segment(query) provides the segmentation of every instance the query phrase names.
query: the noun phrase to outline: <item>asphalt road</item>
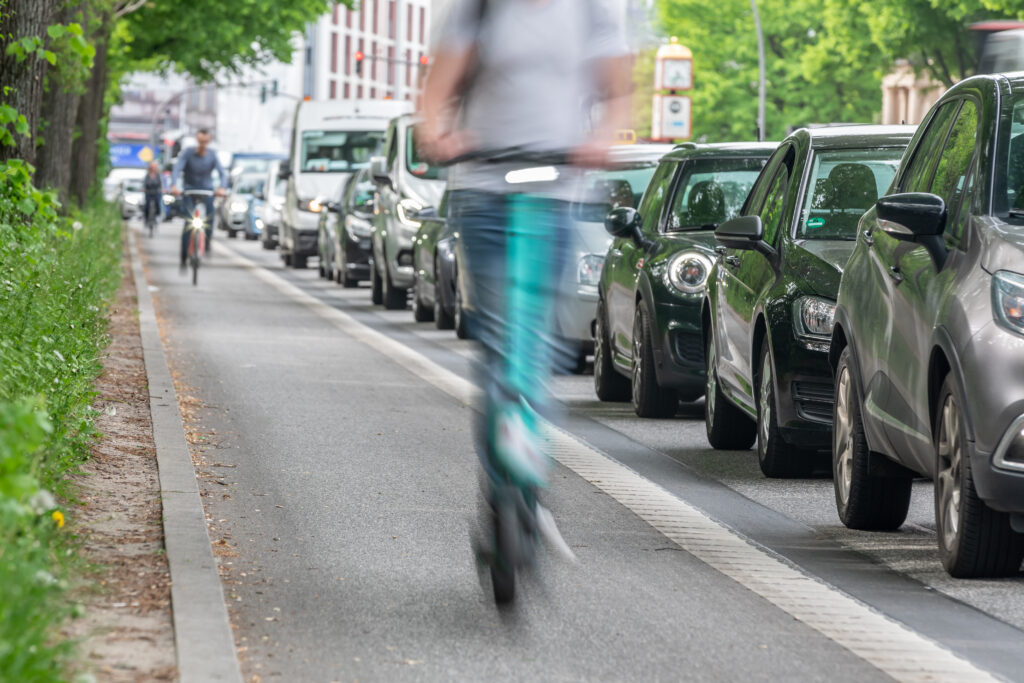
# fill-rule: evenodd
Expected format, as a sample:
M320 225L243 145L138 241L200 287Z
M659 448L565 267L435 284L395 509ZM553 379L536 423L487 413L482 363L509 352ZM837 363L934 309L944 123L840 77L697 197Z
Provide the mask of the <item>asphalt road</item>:
M627 497L570 467L558 466L546 499L579 563L545 558L512 612L496 611L468 544L478 506L478 473L469 427L471 408L432 376L471 378L474 349L451 334L413 323L411 312L388 312L370 306L368 289L347 290L317 278L316 269L292 271L257 243L214 238L221 248L204 266L195 289L177 270L176 224L162 224L155 239L140 238L173 369L201 404L197 418L211 436L205 459L223 481L203 481L212 537L226 539L232 552L223 553L225 584L246 678L266 681L439 680L882 680L893 674L881 655L800 615L757 581L757 571L791 571L822 591L814 610L852 604L868 607L879 625L895 624L907 638L888 647L898 659L904 647L931 658L936 644L978 673L1024 681L1024 578L995 581L953 581L943 574L936 555L930 482L917 483L909 521L900 533L848 532L836 518L828 472L810 480L765 480L753 452L721 453L707 448L700 405L667 420L639 420L627 404L600 404L593 395L591 375L556 378L555 390L571 411L564 426L595 457L608 457L613 471L642 479ZM669 508L693 508L730 539L742 538L750 571L732 572L660 527L650 505L667 491ZM344 312L348 334L323 310Z

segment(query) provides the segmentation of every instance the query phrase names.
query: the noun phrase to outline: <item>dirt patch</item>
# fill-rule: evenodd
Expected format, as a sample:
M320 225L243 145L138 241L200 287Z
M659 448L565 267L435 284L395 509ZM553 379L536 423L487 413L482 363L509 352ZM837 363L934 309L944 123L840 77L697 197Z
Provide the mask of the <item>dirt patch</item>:
M77 597L86 606L85 615L66 626L66 635L81 640L83 668L104 682L167 681L176 680L175 651L170 596L170 575L164 551L160 486L151 419L148 388L137 315L137 303L129 256L126 250L122 263L123 277L112 314L109 331L111 341L104 360L104 371L96 385L97 428L104 436L92 450L92 456L74 477L79 504L73 515L74 531L82 537L82 555L98 567L94 581L100 588Z

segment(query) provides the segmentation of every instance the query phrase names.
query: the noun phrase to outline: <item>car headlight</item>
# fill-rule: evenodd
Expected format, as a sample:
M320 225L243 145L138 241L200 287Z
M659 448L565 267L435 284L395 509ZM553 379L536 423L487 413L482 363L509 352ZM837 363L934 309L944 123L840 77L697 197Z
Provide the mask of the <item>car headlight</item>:
M577 281L579 285L598 286L601 276L605 259L604 255L598 254L585 254L578 260L577 277Z
M300 210L314 213L319 213L322 208L321 202L317 199L305 200L307 199L298 199L298 207Z
M1024 276L1008 271L997 271L992 278L992 303L995 320L1003 327L1019 334L1024 334Z
M696 295L704 292L708 276L712 266L711 260L702 253L691 251L686 251L676 255L669 261L666 273L666 278L670 286L682 294Z
M262 231L262 230L265 226L264 222L261 218L256 218L254 222L255 228L258 230Z
M125 195L125 202L132 205L137 205L140 203L140 199L138 196L130 195Z
M240 200L235 200L230 203L230 211L233 213L245 213L248 209L248 203Z
M421 225L421 221L417 220L413 216L422 209L421 205L412 199L407 198L400 200L396 208L396 214L401 224L409 228L418 229Z
M810 296L798 298L794 303L794 324L796 336L804 341L808 349L821 351L828 351L833 330L836 304L831 300Z

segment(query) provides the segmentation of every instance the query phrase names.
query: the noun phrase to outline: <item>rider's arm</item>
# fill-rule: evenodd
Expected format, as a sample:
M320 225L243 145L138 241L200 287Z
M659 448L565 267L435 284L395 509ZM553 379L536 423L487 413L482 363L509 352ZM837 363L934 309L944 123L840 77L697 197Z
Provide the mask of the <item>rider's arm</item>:
M477 18L474 14L477 3L462 0L458 0L452 4L448 18L436 43L435 54L424 85L422 104L423 120L418 128L417 140L427 155L440 159L452 158L464 152L467 143L454 129L455 116L468 79L475 68L476 52Z
M181 175L191 151L189 148L181 151L172 170L171 184L172 188L180 188Z

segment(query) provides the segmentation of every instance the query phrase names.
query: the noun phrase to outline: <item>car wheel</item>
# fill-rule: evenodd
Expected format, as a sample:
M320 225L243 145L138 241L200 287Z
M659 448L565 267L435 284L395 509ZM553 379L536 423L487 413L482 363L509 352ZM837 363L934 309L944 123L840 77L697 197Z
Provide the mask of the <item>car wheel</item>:
M852 353L848 346L841 352L836 372L836 384L833 423L833 478L836 504L840 519L849 528L865 530L893 530L899 528L906 518L910 503L912 479L908 476L873 476L868 472L871 457L885 457L870 453L865 435L856 374L852 366Z
M232 239L236 238L237 236L237 232L236 230L229 229L227 230L228 234L228 237Z
M1012 531L1009 515L989 508L979 497L974 485L962 409L951 376L947 376L942 388L935 418L935 445L937 464L934 490L936 523L940 557L944 567L951 576L960 578L1009 576L1017 574L1024 558L1024 536Z
M454 316L443 306L442 289L440 278L440 266L439 261L435 258L434 270L435 274L434 293L434 319L436 328L442 330L454 329L455 325Z
M290 267L292 264L292 260L293 258L291 253L287 252L282 252L281 255L284 265Z
M273 250L276 246L274 242L267 239L261 240L262 244L262 248L265 250Z
M396 288L393 283L391 277L390 272L386 271L384 277L383 283L382 298L385 309L390 310L401 310L407 308L408 296L408 291L404 289Z
M661 387L658 383L654 365L653 343L649 321L642 302L638 302L635 310L633 327L632 352L633 357L631 377L631 394L633 407L637 416L648 418L665 418L674 415L678 406L678 397L675 391Z
M413 308L414 320L417 322L432 322L434 319L434 308L426 306L422 301L420 294L421 284L418 271L415 276L415 284L413 290Z
M463 306L463 299L461 289L456 281L455 292L455 298L453 316L453 320L456 336L460 339L467 339L469 336L467 320Z
M379 305L383 303L383 282L375 264L371 268L371 300L374 305Z
M757 381L758 416L757 425L757 452L760 469L767 478L794 478L811 476L815 462L815 453L787 444L782 437L778 425L775 390L775 382L769 342L762 343Z
M619 402L629 400L630 396L630 385L627 378L618 373L614 366L607 326L607 316L604 299L599 299L596 317L595 342L594 378L595 392L599 400L606 402Z
M305 269L307 266L307 256L299 256L293 254L291 258L291 264L293 269Z
M327 272L325 266L325 262L322 254L319 259L318 268L318 274L320 278L327 278Z
M757 424L739 408L731 403L719 389L719 383L717 371L717 358L713 336L709 332L706 345L705 422L707 438L713 448L719 450L749 450L755 441L757 436Z

